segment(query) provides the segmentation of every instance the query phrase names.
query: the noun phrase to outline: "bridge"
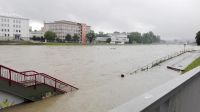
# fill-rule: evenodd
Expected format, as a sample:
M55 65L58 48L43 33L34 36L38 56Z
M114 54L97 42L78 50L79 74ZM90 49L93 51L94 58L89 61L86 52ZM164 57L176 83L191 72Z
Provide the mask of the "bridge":
M27 101L36 101L44 99L48 95L52 96L61 94L71 92L75 90L78 90L78 88L71 85L44 73L40 73L35 71L26 71L20 72L5 66L1 65L0 66L0 91L2 91L10 94L15 95L24 99Z

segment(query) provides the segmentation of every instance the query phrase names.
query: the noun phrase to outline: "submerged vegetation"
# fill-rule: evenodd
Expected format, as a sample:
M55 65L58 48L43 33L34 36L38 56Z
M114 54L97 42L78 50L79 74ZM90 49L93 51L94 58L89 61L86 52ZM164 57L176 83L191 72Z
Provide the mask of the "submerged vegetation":
M186 67L182 73L185 73L199 66L200 66L200 57L199 57L196 59L190 64Z
M4 108L11 106L16 104L13 102L8 101L8 99L4 99L1 103L0 101L0 109L3 108Z

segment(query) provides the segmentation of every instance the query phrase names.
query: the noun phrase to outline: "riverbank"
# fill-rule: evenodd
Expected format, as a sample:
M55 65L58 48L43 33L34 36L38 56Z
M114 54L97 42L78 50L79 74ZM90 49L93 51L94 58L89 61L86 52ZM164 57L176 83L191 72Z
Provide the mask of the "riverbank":
M16 40L3 40L5 41L0 40L0 45L47 45L58 46L62 46L75 45L79 46L83 45L83 44L75 42L42 42L32 41L28 41L20 40L22 41ZM120 46L129 45L127 46L138 45L171 45L171 44L164 44L160 43L144 44L113 44L103 43L105 44L101 43L93 43L91 44L87 43L86 45L92 46L96 46L97 44L97 46L101 45L104 46L111 45L115 46L115 45ZM172 46L173 45L174 45L173 43Z
M58 45L57 46L72 45L82 45L79 43L66 43L52 42L43 43L45 42L39 42L25 41L12 41L14 40L10 41L12 40L8 40L6 41L0 41L0 45L56 45L54 46Z

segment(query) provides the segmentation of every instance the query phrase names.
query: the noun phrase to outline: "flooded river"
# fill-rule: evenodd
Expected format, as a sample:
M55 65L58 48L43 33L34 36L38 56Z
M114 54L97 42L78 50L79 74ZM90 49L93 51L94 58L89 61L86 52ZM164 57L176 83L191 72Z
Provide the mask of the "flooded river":
M147 45L125 46L116 46L111 46L0 46L0 64L13 68L20 71L33 70L49 74L63 81L73 85L81 89L72 93L54 97L41 101L33 103L18 106L13 109L6 111L11 112L77 112L104 112L117 106L127 101L130 97L123 98L124 94L129 96L132 94L131 91L141 91L133 88L129 91L128 87L125 83L129 83L130 86L133 81L129 80L120 82L119 75L122 73L128 73L155 60L159 58L178 51L183 50L183 45ZM120 88L117 87L123 86L124 91L120 93Z

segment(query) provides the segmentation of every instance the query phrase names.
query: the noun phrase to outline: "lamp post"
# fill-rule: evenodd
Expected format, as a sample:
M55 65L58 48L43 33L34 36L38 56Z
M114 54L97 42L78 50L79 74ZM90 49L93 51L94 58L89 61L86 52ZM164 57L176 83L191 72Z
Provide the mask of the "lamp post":
M185 49L187 44L185 42L184 47L184 51L185 53Z

